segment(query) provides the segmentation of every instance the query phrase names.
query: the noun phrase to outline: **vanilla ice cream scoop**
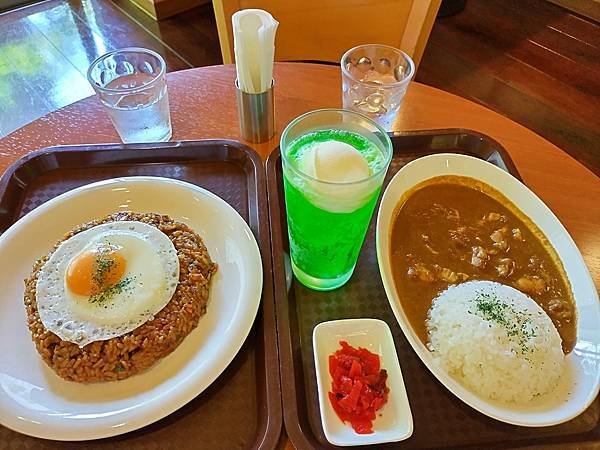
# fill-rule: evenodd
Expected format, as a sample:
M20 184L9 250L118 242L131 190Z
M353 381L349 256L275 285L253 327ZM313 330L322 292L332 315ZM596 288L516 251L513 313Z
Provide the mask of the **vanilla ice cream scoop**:
M301 170L308 175L320 181L339 183L346 183L359 181L369 177L370 173L369 165L363 155L351 145L337 140L331 140L323 142L316 142L302 153Z
M314 142L304 149L298 161L298 168L306 175L314 179L307 182L300 188L306 196L315 206L328 211L338 213L346 213L354 211L366 203L380 184L380 180L371 179L372 171L364 155L351 145L334 139L322 142Z

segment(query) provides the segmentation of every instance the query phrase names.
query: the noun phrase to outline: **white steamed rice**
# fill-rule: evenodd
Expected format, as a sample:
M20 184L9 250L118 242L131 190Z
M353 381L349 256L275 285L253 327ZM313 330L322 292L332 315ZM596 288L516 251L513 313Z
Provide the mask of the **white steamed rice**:
M428 314L427 326L429 339L428 346L444 369L457 378L468 388L483 397L502 401L523 403L551 391L557 384L563 370L564 356L561 345L561 339L550 318L535 301L514 288L493 282L483 281L472 281L448 288L434 299Z

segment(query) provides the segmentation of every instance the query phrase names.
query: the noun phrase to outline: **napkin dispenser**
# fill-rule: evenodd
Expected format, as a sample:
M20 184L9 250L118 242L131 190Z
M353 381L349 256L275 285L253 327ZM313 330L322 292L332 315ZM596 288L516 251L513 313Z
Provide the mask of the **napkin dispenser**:
M259 143L271 139L275 133L274 106L274 91L273 68L275 34L278 23L268 12L257 9L245 9L235 13L232 17L237 78L235 82L238 112L241 134L244 139L253 143Z

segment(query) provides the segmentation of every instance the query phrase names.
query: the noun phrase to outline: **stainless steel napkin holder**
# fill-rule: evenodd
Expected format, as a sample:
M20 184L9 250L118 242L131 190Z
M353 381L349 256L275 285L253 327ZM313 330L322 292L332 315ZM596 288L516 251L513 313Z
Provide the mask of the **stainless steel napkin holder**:
M244 92L240 89L237 78L235 82L238 112L241 134L244 140L254 143L260 143L270 140L275 134L274 105L274 81L272 81L270 88L262 93L253 94Z

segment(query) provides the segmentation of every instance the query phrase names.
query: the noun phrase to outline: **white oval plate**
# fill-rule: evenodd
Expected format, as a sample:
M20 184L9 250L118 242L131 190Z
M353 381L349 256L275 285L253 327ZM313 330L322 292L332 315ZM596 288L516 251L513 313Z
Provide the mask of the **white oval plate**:
M248 225L232 207L219 197L193 184L159 177L130 177L103 181L72 190L47 202L20 219L0 237L0 340L3 344L0 362L0 423L18 432L42 438L60 440L88 440L118 435L147 425L173 412L194 398L210 385L230 363L241 347L251 328L259 306L262 289L262 265L258 245ZM176 350L145 372L121 381L83 384L62 380L43 361L36 351L28 329L23 301L24 282L35 260L48 252L63 234L77 225L122 210L162 213L188 225L203 237L211 257L220 266L213 279L207 313Z
M317 382L321 420L325 436L332 445L347 446L368 445L402 441L409 438L413 431L412 415L391 331L386 323L377 319L361 318L359 319L346 319L322 322L313 328L313 348ZM380 356L381 367L389 372L387 382L390 389L387 404L378 412L378 416L373 423L373 434L357 434L349 424L344 424L339 418L334 410L328 397L328 393L332 384L332 378L329 372L329 356L339 349L341 339L356 347L362 347Z
M532 192L514 177L491 163L472 157L454 154L437 154L415 160L401 169L390 182L383 196L377 219L377 253L380 270L387 296L398 322L411 345L426 366L441 383L460 399L483 414L504 422L524 426L537 427L554 425L570 420L584 411L598 395L600 382L600 306L597 292L583 258L566 230L549 208ZM577 326L577 343L573 352L567 356L566 370L556 391L540 398L525 406L508 405L481 398L465 388L434 361L431 354L412 329L401 307L394 285L389 259L390 233L394 213L403 194L420 182L441 175L461 175L481 180L497 190L510 200L539 227L555 248L568 276L575 298L578 317Z

